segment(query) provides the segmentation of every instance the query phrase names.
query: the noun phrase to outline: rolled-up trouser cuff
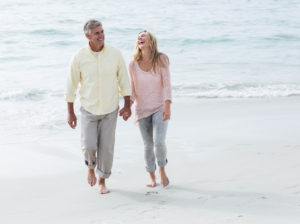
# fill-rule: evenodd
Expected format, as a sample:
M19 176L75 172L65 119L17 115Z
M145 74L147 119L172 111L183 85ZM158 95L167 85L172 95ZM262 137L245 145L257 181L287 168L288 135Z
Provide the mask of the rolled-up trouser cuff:
M154 172L156 169L156 165L152 165L154 166L146 166L146 171L149 172Z
M99 177L104 178L109 178L111 174L111 172L109 173L105 173L101 170L98 168L96 169L96 173L97 173Z
M157 161L159 167L163 167L167 165L168 161L167 159L164 161Z
M90 169L94 169L96 167L96 163L94 162L89 164L87 160L85 160L85 162L86 166Z

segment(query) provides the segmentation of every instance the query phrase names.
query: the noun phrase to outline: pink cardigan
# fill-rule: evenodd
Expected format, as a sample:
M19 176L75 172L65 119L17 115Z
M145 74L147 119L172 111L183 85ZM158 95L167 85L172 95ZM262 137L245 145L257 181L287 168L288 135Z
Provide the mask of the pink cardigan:
M170 79L169 64L165 67L161 67L157 68L157 72L155 74L152 70L148 72L143 71L139 66L137 61L132 60L129 65L129 71L131 83L132 90L132 94L131 99L135 104L135 122L141 119L149 116L163 108L166 100L171 100L171 84Z

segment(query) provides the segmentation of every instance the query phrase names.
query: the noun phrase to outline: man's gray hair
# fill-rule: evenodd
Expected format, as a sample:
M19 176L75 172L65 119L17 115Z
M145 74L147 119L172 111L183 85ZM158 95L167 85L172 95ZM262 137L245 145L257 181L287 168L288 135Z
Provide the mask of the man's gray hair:
M85 34L89 34L91 33L91 29L96 28L94 27L102 26L102 23L96 20L92 19L90 20L89 20L85 23L84 28L84 30L83 28Z

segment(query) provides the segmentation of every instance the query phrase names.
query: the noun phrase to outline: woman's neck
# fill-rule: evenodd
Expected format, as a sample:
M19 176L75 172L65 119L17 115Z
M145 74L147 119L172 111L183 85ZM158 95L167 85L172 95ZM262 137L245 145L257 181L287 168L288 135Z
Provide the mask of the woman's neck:
M143 49L141 50L142 60L147 61L151 60L151 53L149 49Z

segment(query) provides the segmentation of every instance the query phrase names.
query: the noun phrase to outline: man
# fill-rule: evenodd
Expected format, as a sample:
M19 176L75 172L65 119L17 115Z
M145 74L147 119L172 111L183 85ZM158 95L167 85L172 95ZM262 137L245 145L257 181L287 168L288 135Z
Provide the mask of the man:
M77 119L75 114L73 105L76 95L78 84L80 84L79 92L81 105L81 147L85 158L85 162L88 168L88 183L92 186L96 185L97 180L94 169L96 168L96 172L99 177L99 193L103 194L109 193L104 180L109 177L111 173L114 152L115 132L119 105L119 92L124 98L124 107L120 110L120 114L125 121L131 116L130 101L131 89L126 66L124 60L120 51L113 47L104 44L105 34L101 22L94 20L88 20L84 26L85 37L89 40L89 44L78 51L72 59L67 82L67 90L65 96L68 106L68 123L71 128L75 129L77 124Z

